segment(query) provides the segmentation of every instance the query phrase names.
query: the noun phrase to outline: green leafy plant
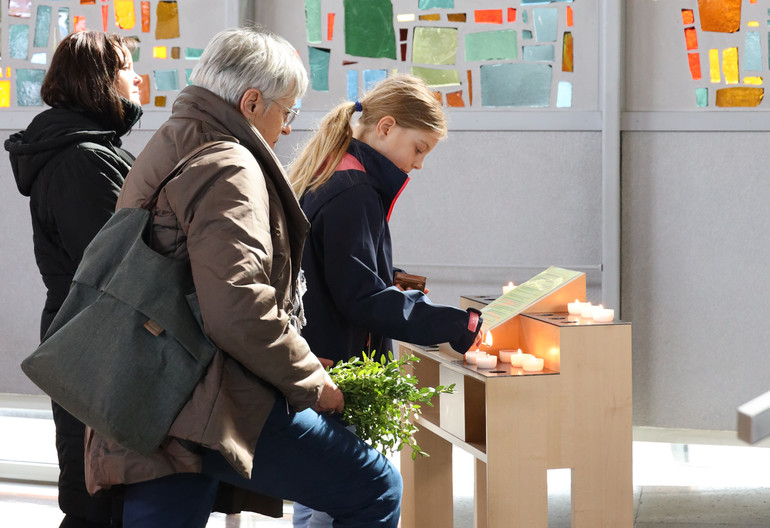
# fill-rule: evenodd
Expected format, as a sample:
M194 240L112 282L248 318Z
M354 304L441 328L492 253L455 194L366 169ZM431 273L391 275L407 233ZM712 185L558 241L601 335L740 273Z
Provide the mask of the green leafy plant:
M385 454L399 451L406 445L411 447L413 460L417 455L430 456L422 450L412 436L419 430L413 422L414 416L421 414L421 404L433 406L430 400L440 393L453 393L455 385L418 388L418 379L405 371L407 366L420 361L418 357L408 354L403 355L396 360L390 351L387 357L383 355L379 361L364 353L362 358L355 357L331 367L328 374L344 393L345 405L342 416L344 421L355 427L357 435Z

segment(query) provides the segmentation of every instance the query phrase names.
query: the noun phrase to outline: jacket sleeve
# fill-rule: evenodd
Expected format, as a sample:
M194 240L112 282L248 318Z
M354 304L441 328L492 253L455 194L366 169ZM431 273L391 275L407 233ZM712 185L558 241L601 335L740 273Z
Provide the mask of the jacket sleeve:
M56 168L48 189L47 201L64 249L74 262L79 263L85 249L98 232L114 213L116 203L128 166L122 172L117 165L120 161L93 150L78 148L64 157Z
M322 255L323 275L333 301L340 312L352 323L375 333L403 341L424 345L448 342L459 352L467 352L479 330L480 324L471 324L469 313L456 307L433 304L422 291L402 291L392 285L392 276L387 284L381 277L381 267L391 268L390 255L384 256L389 262L378 261L377 250L382 233L382 226L385 221L385 212L378 196L360 184L347 190L329 201L313 220L311 231L317 254Z
M227 353L253 374L280 390L294 408L303 409L316 403L323 387L324 369L303 339L289 323L288 313L278 303L275 290L270 281L274 251L271 235L269 195L259 165L251 156L231 156L232 153L217 153L215 162L190 166L182 176L190 181L201 177L212 183L199 191L199 196L190 201L189 211L183 214L183 229L187 236L187 248L206 332L218 347ZM167 193L170 205L177 211L171 193Z

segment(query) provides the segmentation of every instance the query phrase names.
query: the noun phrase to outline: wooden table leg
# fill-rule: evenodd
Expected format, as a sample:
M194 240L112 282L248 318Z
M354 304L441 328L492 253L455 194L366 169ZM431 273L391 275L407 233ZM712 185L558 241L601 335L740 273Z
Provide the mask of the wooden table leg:
M418 457L413 461L410 448L404 448L401 453L401 472L404 484L401 518L401 528L452 528L453 522L452 445L429 431L422 429L414 437L418 444L430 457Z

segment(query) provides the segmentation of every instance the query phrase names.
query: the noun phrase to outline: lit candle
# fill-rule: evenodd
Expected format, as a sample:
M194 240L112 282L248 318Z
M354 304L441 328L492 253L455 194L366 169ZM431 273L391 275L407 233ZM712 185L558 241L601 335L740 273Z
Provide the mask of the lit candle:
M512 281L508 281L510 282L502 287L502 291L503 295L504 295L511 291L516 287Z
M576 299L574 303L568 303L568 313L571 315L581 315L584 303L579 301Z
M498 353L499 360L503 363L511 363L511 356L517 353L517 350L511 350L500 350ZM518 353L520 353L520 350L518 350Z
M594 308L593 313L593 318L595 322L603 323L612 322L614 319L614 309L605 309L602 305L598 305L600 306Z
M476 364L477 357L482 354L485 354L477 350L473 351L467 351L464 356L465 356L465 360L467 364Z
M530 355L531 356L525 359L522 365L523 370L527 372L533 372L542 371L544 366L544 359L535 357Z
M497 356L484 354L482 355L477 355L476 361L478 369L491 369L496 367L497 361Z
M593 318L593 308L590 302L586 302L588 303L584 303L582 308L581 315L582 318L590 319Z
M531 354L523 354L519 348L516 353L511 355L510 360L512 367L522 367L523 362L528 358L533 357Z

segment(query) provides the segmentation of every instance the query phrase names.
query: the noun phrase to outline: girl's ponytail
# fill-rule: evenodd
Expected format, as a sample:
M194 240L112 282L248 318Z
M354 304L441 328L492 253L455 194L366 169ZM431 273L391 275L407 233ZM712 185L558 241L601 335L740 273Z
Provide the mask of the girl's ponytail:
M347 102L339 105L323 118L318 131L303 149L299 157L291 163L289 175L292 186L298 198L306 192L315 190L329 179L344 156L350 143L353 133L350 121L356 109L356 103Z

